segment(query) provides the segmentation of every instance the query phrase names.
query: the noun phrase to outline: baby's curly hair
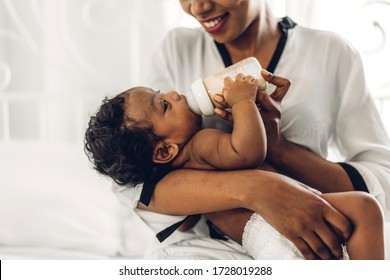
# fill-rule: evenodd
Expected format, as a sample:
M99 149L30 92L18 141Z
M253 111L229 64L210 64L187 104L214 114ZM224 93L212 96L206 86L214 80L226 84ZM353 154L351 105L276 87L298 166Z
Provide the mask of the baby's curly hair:
M117 184L124 185L130 184L134 186L149 179L152 175L155 164L152 160L153 153L155 145L160 139L153 132L152 125L138 122L126 115L124 110L124 106L127 97L130 93L130 89L110 99L106 97L95 115L91 116L86 131L84 141L84 150L95 170L104 175L111 177Z

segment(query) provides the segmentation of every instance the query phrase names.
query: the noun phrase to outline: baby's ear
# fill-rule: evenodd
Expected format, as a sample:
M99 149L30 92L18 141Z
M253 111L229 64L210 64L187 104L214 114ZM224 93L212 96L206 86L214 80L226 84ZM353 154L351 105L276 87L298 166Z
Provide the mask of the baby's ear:
M163 164L171 162L178 154L179 152L179 146L176 144L169 144L165 143L161 140L155 147L152 159L155 163L159 164Z

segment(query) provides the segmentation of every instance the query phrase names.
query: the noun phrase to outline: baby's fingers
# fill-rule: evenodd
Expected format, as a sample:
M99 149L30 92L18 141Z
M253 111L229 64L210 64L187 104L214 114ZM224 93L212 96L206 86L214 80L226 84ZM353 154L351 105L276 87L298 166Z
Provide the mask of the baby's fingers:
M224 86L227 87L233 83L233 81L228 75L226 78L225 76L224 82Z

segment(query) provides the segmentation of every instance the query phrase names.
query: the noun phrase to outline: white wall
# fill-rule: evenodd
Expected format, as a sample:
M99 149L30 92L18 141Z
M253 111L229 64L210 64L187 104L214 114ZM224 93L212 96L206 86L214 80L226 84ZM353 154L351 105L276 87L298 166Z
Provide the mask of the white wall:
M178 1L165 0L0 0L0 142L18 141L23 140L42 142L82 142L83 130L88 117L88 112L93 112L104 96L118 93L132 86L142 84L151 55L167 31L177 25L191 25L191 19L182 13Z

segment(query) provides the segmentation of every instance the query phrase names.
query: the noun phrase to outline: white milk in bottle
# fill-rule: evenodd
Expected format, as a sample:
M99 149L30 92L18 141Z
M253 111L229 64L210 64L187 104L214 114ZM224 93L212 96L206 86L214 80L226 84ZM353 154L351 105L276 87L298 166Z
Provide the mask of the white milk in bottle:
M267 83L260 74L261 66L257 59L253 57L249 57L232 65L217 73L215 73L204 79L199 79L192 83L190 91L184 95L190 108L194 113L205 116L210 116L214 115L214 108L216 105L213 100L213 95L216 94L221 93L224 86L224 80L227 76L234 80L237 74L241 73L245 75L250 75L259 80L259 89L264 91L267 87Z

